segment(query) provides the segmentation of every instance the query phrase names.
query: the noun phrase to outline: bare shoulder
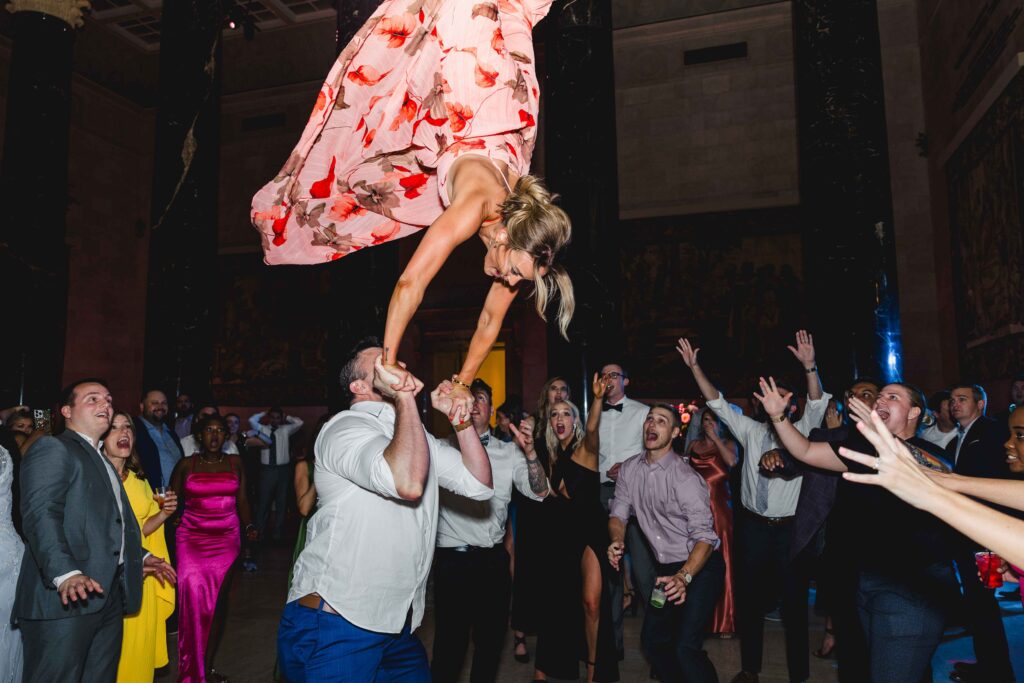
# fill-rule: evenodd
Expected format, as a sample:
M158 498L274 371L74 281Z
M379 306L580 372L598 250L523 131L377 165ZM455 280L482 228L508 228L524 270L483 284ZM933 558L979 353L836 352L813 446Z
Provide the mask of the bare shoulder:
M454 161L448 173L449 196L453 205L457 202L474 202L481 199L501 204L507 196L507 191L498 174L503 173L508 177L507 169L503 163L497 165L487 157L475 154L467 154Z

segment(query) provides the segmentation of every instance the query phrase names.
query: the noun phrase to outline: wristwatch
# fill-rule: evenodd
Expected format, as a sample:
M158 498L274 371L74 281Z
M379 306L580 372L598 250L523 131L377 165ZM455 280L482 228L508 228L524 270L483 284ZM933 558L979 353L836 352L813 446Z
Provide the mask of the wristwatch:
M693 577L691 573L684 571L681 576L685 584L688 586L692 583Z

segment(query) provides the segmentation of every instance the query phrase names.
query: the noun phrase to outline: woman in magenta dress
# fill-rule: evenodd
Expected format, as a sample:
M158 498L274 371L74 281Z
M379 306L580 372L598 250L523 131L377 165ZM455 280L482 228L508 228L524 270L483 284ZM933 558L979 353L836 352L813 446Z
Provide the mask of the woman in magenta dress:
M712 411L706 408L698 412L698 419L692 421L689 429L686 454L692 467L705 478L708 484L715 530L721 541L721 549L726 569L724 589L717 604L709 632L730 638L735 632L735 603L730 546L733 527L733 519L729 478L729 471L738 463L738 450L736 442L727 437L723 425Z
M180 460L172 475L171 484L180 500L184 500L184 513L176 532L179 609L178 656L178 680L193 683L228 680L213 668L214 657L223 629L230 573L239 555L241 543L240 528L243 524L249 540L255 539L255 528L251 523L243 466L239 456L222 453L221 448L227 435L227 425L220 415L211 415L202 419L197 429L203 451L193 457Z
M547 14L552 0L384 0L339 56L322 87L300 141L277 176L254 195L251 218L261 235L267 264L315 264L334 260L358 250L428 229L395 287L386 321L384 363L405 382L413 381L395 360L402 337L429 284L456 247L476 234L485 245L484 272L493 281L453 393L453 420L467 419L473 402L468 387L496 339L505 316L523 281L534 282L537 312L542 316L555 290L559 292L558 326L564 336L574 308L571 281L554 259L570 239L570 219L528 169L536 139L539 93L532 43L532 27Z

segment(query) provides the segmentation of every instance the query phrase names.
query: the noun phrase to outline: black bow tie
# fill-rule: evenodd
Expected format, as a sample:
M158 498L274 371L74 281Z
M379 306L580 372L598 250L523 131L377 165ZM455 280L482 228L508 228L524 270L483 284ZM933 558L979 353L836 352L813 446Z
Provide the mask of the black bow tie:
M604 402L602 409L603 412L609 410L613 410L621 413L623 409L623 405L621 403L616 405L609 404Z
M489 442L490 438L490 434L488 433L480 436L480 440L482 444L482 445L487 446Z

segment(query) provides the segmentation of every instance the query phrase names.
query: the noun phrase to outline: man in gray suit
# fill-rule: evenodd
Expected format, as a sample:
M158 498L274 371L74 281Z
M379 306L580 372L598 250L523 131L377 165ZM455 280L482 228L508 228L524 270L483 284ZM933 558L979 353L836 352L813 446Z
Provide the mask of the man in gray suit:
M143 554L140 531L118 474L98 449L101 438L109 428L113 413L111 397L103 381L90 379L74 383L63 391L61 412L66 421L66 431L55 437L44 437L34 444L22 462L20 485L24 535L27 541L12 614L22 630L25 653L24 682L115 682L120 650L124 615L140 609L143 574L153 574L162 580L174 580L174 571L163 559Z

